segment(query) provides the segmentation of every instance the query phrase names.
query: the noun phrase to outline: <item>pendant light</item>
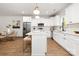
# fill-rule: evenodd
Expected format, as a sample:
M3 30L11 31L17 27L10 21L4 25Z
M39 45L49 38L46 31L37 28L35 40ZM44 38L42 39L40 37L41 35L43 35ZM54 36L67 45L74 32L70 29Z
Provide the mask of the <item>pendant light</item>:
M39 7L38 8L37 3L35 8L34 8L33 12L35 15L39 15L40 14Z

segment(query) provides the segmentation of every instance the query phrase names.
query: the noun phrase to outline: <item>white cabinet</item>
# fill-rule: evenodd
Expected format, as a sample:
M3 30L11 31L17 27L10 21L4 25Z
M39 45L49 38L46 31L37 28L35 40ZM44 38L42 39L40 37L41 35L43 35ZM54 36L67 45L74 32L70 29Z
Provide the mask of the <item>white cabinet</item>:
M73 55L74 55L75 51L75 43L73 39L76 39L71 36L73 35L65 34L65 49Z
M79 56L79 41L76 41L75 46L75 53L73 53L77 56Z
M60 26L61 24L61 16L60 15L56 15L53 20L53 25L56 26Z
M58 42L59 42L58 39L59 37L57 32L52 32L54 33L53 36L54 40Z
M64 40L64 35L62 33L56 32L52 32L54 33L53 36L54 40L59 43L59 44L64 46L63 43L64 45L63 38Z
M72 4L68 7L65 9L65 17L67 21L68 24L77 23L79 23L79 4L74 3Z
M72 35L68 35L67 33L66 37L67 43L66 42L67 46L66 48L72 55L79 56L79 37Z
M75 36L70 36L73 38L74 44L73 44L75 49L74 50L74 55L79 56L79 37Z
M45 53L47 53L47 38L46 33L41 31L36 31L38 32L33 32L32 35L32 56L45 56Z
M63 32L63 33L58 31L54 31L53 33L53 37L55 41L68 51L70 54L78 56L77 55L79 56L79 37L69 34Z

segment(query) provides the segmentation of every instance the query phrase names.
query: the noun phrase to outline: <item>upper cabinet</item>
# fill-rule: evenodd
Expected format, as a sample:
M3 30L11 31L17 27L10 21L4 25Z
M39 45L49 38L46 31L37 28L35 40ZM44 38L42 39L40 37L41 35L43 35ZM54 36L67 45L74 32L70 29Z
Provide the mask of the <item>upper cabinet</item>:
M72 4L65 9L65 17L67 24L78 23L79 23L79 4L75 3L73 4Z
M53 25L56 26L61 26L62 25L61 16L60 15L56 15L53 20Z
M52 21L53 23L52 19L50 19L40 18L38 19L32 19L31 23L32 21L32 26L38 26L39 23L44 23L44 26L53 26Z

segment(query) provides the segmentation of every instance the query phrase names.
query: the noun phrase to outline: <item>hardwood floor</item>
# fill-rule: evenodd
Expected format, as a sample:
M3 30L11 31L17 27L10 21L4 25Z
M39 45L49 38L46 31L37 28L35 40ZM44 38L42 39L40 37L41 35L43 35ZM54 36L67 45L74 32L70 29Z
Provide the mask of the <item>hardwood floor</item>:
M23 41L23 38L17 38L13 41L6 41L0 42L0 56L31 56L31 48L30 51L24 51L24 49L23 49L25 44L23 43L26 41ZM59 45L53 40L52 39L48 39L48 45L47 52L47 56L72 56L70 54ZM30 47L32 46L30 45L29 45Z
M5 41L1 42L0 43L0 56L30 56L31 54L32 53L28 51L28 52L23 51L23 45L24 47L23 43L23 41L24 43L23 38L17 38L13 41L7 41L3 42Z
M48 43L47 54L49 56L71 56L71 54L70 54L58 44L53 40L52 39L48 39Z

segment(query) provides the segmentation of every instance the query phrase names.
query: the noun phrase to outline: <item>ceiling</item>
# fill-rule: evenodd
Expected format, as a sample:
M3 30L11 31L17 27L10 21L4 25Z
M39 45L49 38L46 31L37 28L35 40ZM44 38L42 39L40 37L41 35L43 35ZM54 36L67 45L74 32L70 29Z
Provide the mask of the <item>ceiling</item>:
M0 3L0 16L34 16L33 11L36 5L35 3ZM64 9L67 5L68 7L69 3L39 3L37 4L38 6L40 11L40 15L43 16L47 16L52 15L61 10L62 9Z

